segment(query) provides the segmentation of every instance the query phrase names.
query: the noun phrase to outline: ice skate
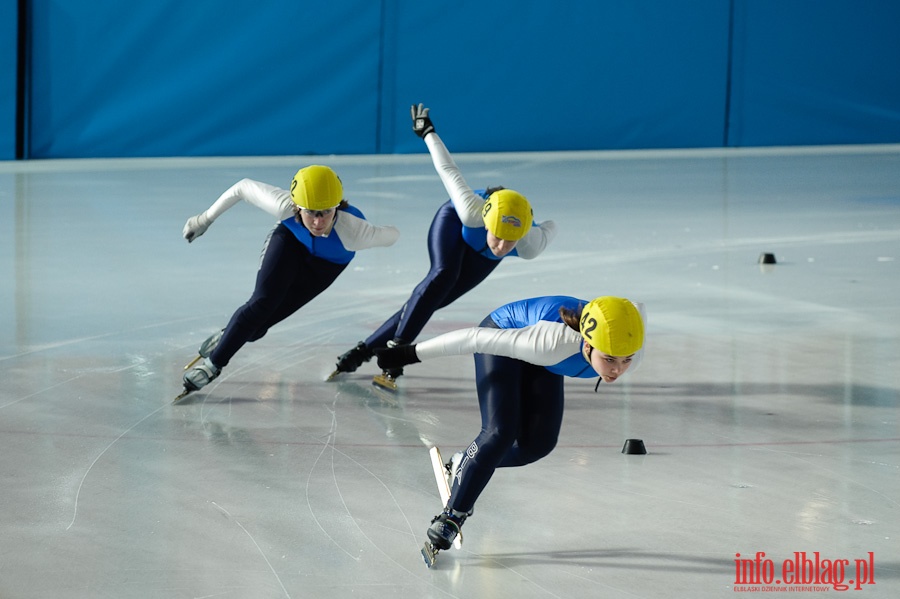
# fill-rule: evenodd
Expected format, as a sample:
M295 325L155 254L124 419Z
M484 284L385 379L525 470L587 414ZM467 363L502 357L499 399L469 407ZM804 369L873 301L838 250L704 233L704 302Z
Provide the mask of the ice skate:
M434 475L442 505L448 506L453 480L459 468L464 454L458 451L448 462L444 463L438 447L432 447L429 451ZM446 548L431 539L432 533L429 528L429 540L425 542L421 552L427 566L432 567L440 550L449 548L451 544L457 549L461 548L462 536L459 532L459 527L468 515L458 516L459 512L455 512L458 522L457 529L450 541L446 541ZM432 524L439 520L443 514L447 512L447 507L441 515L436 516Z
M208 358L217 346L225 330L223 329L218 331L205 340L201 345L198 351L198 356L185 366L184 371L189 369L202 359Z
M402 367L397 369L390 369L384 370L382 374L374 376L372 383L376 386L391 391L398 391L398 386L396 381L403 373Z
M334 371L327 377L326 381L331 381L342 373L351 373L355 371L364 363L369 361L374 355L374 351L367 346L364 342L360 341L357 346L348 351L337 358L337 363Z
M184 387L182 393L177 396L173 401L175 404L189 394L202 388L217 377L222 370L213 364L211 360L207 357L203 362L195 366L183 375L183 383Z
M440 551L449 549L457 539L462 539L461 527L469 514L459 512L448 507L444 511L433 518L432 523L427 532L428 539L425 543L421 552L426 564L429 568L433 566Z

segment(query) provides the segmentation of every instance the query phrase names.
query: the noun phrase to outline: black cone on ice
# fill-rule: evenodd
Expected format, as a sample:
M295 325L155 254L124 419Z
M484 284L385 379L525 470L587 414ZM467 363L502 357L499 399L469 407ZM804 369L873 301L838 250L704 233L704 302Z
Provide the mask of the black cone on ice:
M642 455L647 453L643 440L639 439L627 439L623 447L622 452L623 454L638 455Z

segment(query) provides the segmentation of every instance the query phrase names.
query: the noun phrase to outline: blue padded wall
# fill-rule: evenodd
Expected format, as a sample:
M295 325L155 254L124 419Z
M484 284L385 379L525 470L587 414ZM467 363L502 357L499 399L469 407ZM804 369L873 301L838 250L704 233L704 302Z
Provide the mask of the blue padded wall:
M736 2L732 91L728 145L737 146L878 143L900 142L900 4L894 0L787 2L780 0L741 0Z
M395 35L388 36L388 52L397 68L391 97L385 105L408 111L410 101L423 101L434 107L442 131L452 133L454 151L560 150L717 146L722 144L728 55L728 3L720 0L697 0L688 4L652 1L557 3L532 0L513 2L484 2L477 0L458 0L452 3L422 3L419 9L398 12ZM401 135L385 144L397 151L420 151L420 146L406 134L409 116L399 115ZM385 131L397 131L387 121Z
M421 100L433 108L439 129L454 151L576 150L900 142L900 2L889 0L698 0L688 3L647 0L550 3L540 0L433 0L342 0L326 3L303 0L206 0L127 3L111 0L32 0L28 154L30 158L401 153L423 151L409 130L408 105ZM0 129L0 152L11 145L8 117ZM0 117L10 114L8 104L0 104ZM3 62L0 75L14 67Z
M34 157L76 157L236 155L374 152L378 84L380 3L363 1L324 3L245 0L157 0L143 4L110 0L34 0L34 57L31 146Z
M17 31L18 11L16 2L7 1L0 4L0 160L8 160L16 158L16 104L17 82Z

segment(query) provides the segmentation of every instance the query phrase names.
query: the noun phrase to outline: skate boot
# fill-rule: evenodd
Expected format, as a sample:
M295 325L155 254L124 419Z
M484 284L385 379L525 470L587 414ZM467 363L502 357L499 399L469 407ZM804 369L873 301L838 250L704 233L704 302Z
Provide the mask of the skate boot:
M221 370L207 357L203 362L195 366L183 375L183 381L184 388L182 393L174 399L175 403L187 395L202 388L216 378L220 374Z
M337 363L334 372L325 380L331 381L338 375L342 373L351 373L355 371L364 363L369 361L374 355L374 351L363 342L361 340L358 345L337 358Z
M435 516L427 532L428 540L421 551L426 564L430 569L434 565L437 555L440 551L449 549L456 538L462 539L461 527L471 512L467 513L459 512L448 507L440 514Z
M446 508L442 513L434 517L432 523L427 532L428 539L437 549L444 550L449 549L457 535L461 535L461 527L465 521L469 514Z
M183 368L187 370L193 366L203 358L208 358L218 345L224 333L224 329L222 329L213 334L202 343L198 351L198 356Z

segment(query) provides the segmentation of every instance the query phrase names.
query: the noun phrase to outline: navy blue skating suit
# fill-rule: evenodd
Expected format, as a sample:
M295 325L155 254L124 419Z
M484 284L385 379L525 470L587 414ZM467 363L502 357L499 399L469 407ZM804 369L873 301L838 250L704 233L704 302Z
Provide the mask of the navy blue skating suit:
M262 338L272 326L288 317L331 285L353 258L356 251L373 247L389 246L397 240L399 232L395 227L371 225L356 207L344 203L336 212L333 227L322 237L313 236L293 215L294 205L289 191L249 179L243 179L221 195L204 214L212 221L241 200L257 206L280 220L267 241L253 293L248 301L233 314L218 344L208 358L218 367L223 368L244 344Z
M534 462L549 454L556 445L561 426L564 406L563 377L593 378L598 376L582 353L583 339L580 333L563 322L559 311L562 306L578 314L587 301L567 296L546 296L512 302L493 311L478 327L453 331L416 344L415 352L420 360L449 355L474 354L477 391L482 422L481 432L468 447L452 487L449 508L464 513L471 512L477 499L488 483L496 468L520 466Z
M383 347L393 338L409 344L416 338L436 311L450 304L482 282L498 265L502 259L495 256L487 246L487 232L482 219L482 209L487 195L484 190L475 191L470 188L438 135L432 131L424 138L435 167L450 197L438 210L430 226L427 241L430 263L429 272L416 287L404 305L364 341L370 349ZM549 221L534 225L508 255L531 259L543 252L556 233L555 222Z

